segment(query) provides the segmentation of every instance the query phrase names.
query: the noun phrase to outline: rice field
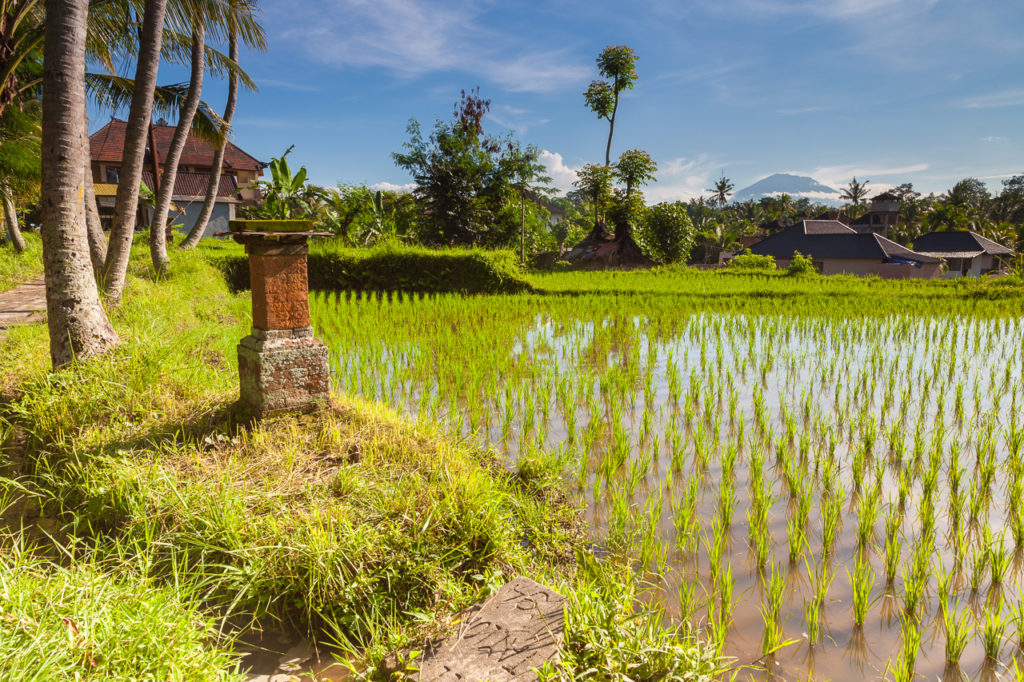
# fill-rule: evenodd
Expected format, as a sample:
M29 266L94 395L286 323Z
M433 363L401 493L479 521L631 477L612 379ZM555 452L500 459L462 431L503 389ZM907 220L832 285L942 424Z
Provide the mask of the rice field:
M662 291L622 295L377 297L313 294L314 325L331 350L336 388L385 402L409 414L441 421L463 437L487 442L506 457L555 462L586 509L596 543L612 555L627 558L674 619L692 621L715 647L742 667L741 679L1013 679L1024 638L1024 602L1020 587L1024 537L1024 382L1024 322L1020 317L960 302L934 306L934 313L899 314L867 297L846 306L804 302L800 315L782 297L765 297L719 312Z

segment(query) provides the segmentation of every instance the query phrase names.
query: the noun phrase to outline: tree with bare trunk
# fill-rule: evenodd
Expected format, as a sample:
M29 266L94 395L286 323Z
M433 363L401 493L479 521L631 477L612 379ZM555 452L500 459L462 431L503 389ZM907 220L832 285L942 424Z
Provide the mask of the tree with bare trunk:
M161 46L166 0L145 0L134 84L134 91L127 123L113 219L102 279L104 289L111 304L119 304L122 296L135 227L147 137L151 122L154 93L161 53Z
M203 205L197 218L186 239L181 243L180 249L192 249L202 237L213 211L219 188L223 162L231 128L232 121L237 102L238 88L238 74L232 70L229 74L228 96L223 117L222 138L215 151ZM229 49L229 58L237 63L239 56L239 41L238 32L234 23L229 23L228 31Z
M177 174L179 162L200 102L204 74L205 28L202 17L194 16L193 21L193 32L191 58L191 71L187 94L181 108L169 151L165 163L150 230L150 252L155 271L160 275L167 272L169 265L166 240L166 225Z
M118 343L118 336L110 324L100 300L90 261L85 223L83 159L87 154L85 123L85 85L84 78L86 30L89 0L46 0L47 19L44 52L44 93L42 105L41 204L43 254L51 360L55 368L101 353Z
M629 46L607 46L597 59L600 74L607 80L594 80L584 94L586 104L595 114L609 122L609 133L606 146L605 167L611 167L611 148L620 96L623 90L632 89L637 79L637 74L635 68L636 54Z

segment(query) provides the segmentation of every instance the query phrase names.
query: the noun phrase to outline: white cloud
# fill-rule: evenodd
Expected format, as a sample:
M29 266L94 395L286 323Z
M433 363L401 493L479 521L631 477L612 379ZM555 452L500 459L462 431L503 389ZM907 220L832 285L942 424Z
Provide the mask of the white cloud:
M407 78L440 71L459 71L477 75L510 91L547 92L577 84L588 77L594 68L572 57L567 50L540 45L530 46L522 35L509 35L486 27L480 17L486 4L464 0L324 0L317 3L287 3L274 8L271 25L277 27L280 38L294 43L316 60L336 66L382 67Z
M649 203L656 203L664 201L690 200L709 193L707 189L713 184L713 176L721 171L721 164L714 161L706 153L694 158L679 157L660 164L656 174L657 182L643 189Z
M577 170L566 165L561 154L542 149L538 159L539 163L545 166L547 170L547 175L552 178L552 185L564 193L575 189L573 185L577 178Z
M1005 90L998 92L975 96L961 100L960 105L965 108L974 109L992 108L1024 105L1024 88L1018 88Z
M369 189L373 191L384 191L393 192L401 194L412 192L416 187L416 183L409 183L400 185L391 183L386 181L384 182L380 182L370 185Z
M795 174L809 176L826 185L834 187L841 187L847 185L854 176L861 182L869 181L874 177L900 176L923 171L928 169L929 165L924 162L907 166L893 167L875 166L860 164L853 164L818 167L811 171L789 171ZM883 186L880 182L870 182L869 188L873 191Z
M981 138L979 138L978 142L991 143L1004 142L1008 141L1008 138L999 136L990 136L992 135Z

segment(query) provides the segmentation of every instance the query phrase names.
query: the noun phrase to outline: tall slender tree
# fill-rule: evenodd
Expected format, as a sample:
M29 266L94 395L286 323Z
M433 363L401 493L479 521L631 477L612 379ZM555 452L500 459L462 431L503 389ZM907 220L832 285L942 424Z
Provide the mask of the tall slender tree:
M584 94L587 106L601 118L609 121L609 133L606 146L605 166L611 166L610 156L618 106L621 92L634 86L637 79L635 64L637 58L635 52L627 46L607 46L598 57L597 62L600 74L607 80L594 80Z
M42 122L41 228L51 361L55 368L101 353L118 343L118 336L110 324L100 300L89 256L85 219L83 176L84 159L87 155L85 123L85 46L89 0L46 0L46 23L44 55Z
M165 161L164 170L151 224L150 237L150 248L153 265L157 273L165 273L169 265L166 241L166 225L177 174L179 162L200 102L205 66L204 54L205 26L202 18L196 15L193 19L193 33L191 57L191 71L187 94L181 108L169 151Z
M161 51L161 46L166 0L145 0L140 35L133 96L127 123L113 219L102 279L104 289L112 303L118 304L122 296L135 227L146 145L146 137L151 123L153 102Z
M187 237L179 247L183 249L191 249L197 244L204 234L213 211L218 193L224 157L229 140L232 122L237 102L238 90L238 73L232 69L228 77L228 93L223 118L221 139L215 151L204 199L200 212ZM239 37L236 22L228 21L229 58L237 64L239 56Z

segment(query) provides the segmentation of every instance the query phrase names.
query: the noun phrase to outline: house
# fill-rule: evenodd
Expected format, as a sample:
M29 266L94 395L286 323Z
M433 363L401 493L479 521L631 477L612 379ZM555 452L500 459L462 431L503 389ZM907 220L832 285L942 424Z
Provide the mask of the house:
M802 220L795 225L760 241L749 248L750 253L773 256L780 268L787 267L797 251L813 260L821 274L877 275L886 278L934 278L938 276L942 262L939 258L910 250L874 232L859 233L854 229L836 220Z
M950 276L969 276L976 277L987 273L1001 270L1009 259L1015 255L1013 250L970 231L943 231L927 233L913 242L915 251L937 258L944 258L949 268Z
M229 141L225 151L215 205L204 236L228 230L228 221L235 218L239 207L260 201L259 191L251 186L261 176L266 165ZM172 222L187 233L198 218L205 197L215 152L213 145L189 133L181 156L172 194L173 209L171 215ZM104 227L108 228L113 212L123 153L127 122L113 119L90 137L91 165L98 207ZM152 126L147 146L142 181L155 195L154 166L161 177L176 127L159 123ZM143 203L140 207L137 227L147 226L152 218L152 206Z
M899 220L898 208L899 204L899 197L889 192L883 192L873 198L869 212L847 223L857 232L866 234L873 232L887 237L890 228L896 226Z

